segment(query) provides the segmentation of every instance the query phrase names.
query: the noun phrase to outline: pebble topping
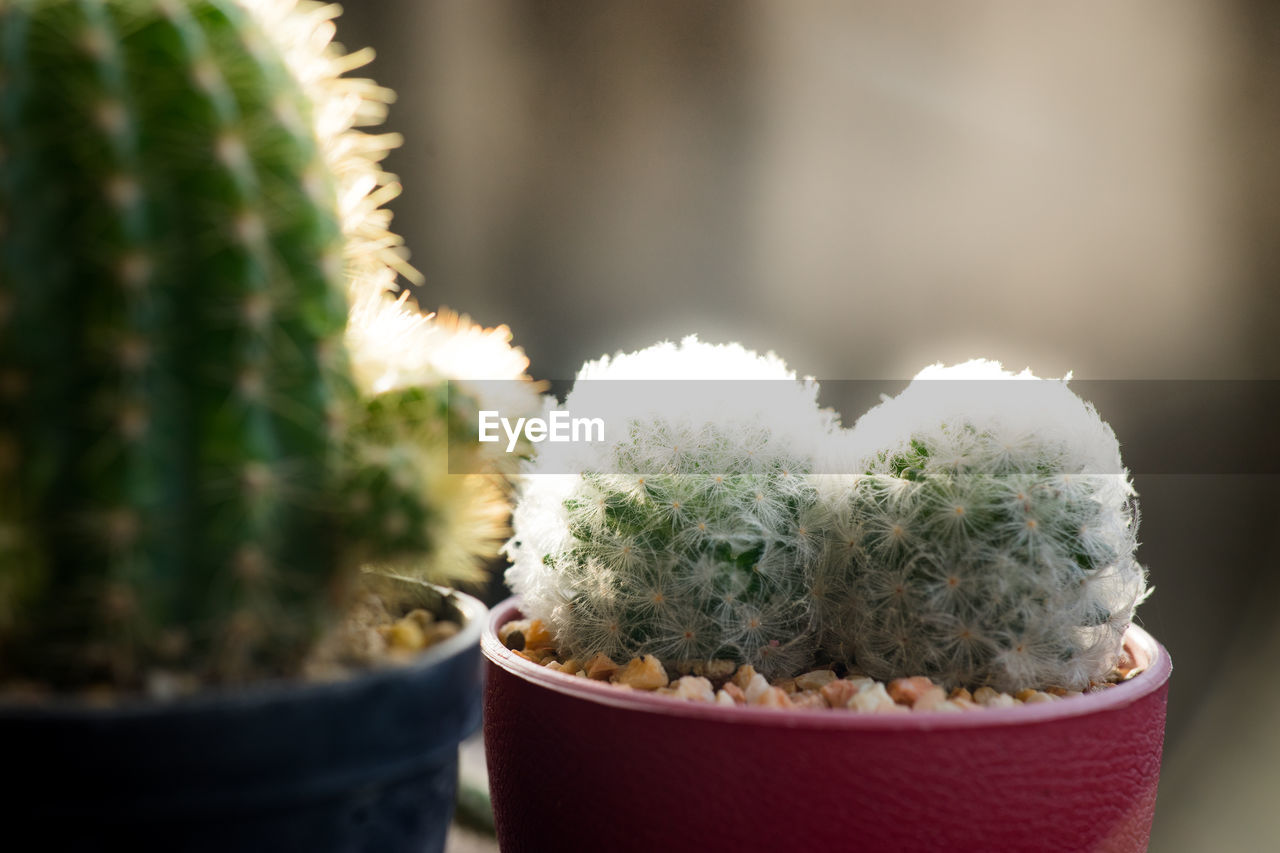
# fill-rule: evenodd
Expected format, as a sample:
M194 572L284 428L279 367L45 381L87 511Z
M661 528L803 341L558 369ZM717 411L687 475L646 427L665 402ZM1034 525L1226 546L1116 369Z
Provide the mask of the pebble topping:
M965 712L1055 702L1089 693L1104 691L1142 671L1127 652L1107 681L1094 682L1085 690L1069 690L1049 685L1043 689L1024 689L1012 695L983 685L971 691L961 686L950 690L923 675L880 681L854 671L840 673L833 668L814 669L791 678L769 680L748 664L738 665L726 660L701 661L680 666L674 678L657 658L649 654L619 663L600 653L587 662L558 655L552 634L539 619L508 621L499 631L499 638L507 648L526 660L566 674L609 683L622 689L641 690L683 701L730 706L748 706L781 709L841 710L860 713Z

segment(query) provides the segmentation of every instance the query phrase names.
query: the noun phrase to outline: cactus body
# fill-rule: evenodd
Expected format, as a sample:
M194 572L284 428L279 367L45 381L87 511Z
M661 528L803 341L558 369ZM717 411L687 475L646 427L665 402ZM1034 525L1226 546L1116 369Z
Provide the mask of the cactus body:
M570 411L589 410L593 384L614 379L721 379L732 401L702 400L703 407L605 408L613 434L595 456L570 472L540 455L516 506L508 581L524 597L525 612L553 625L561 651L585 660L601 652L619 660L650 653L672 666L719 658L750 663L773 676L810 662L816 639L813 569L821 549L824 508L812 479L815 446L832 428L832 419L816 406L816 384L798 384L776 357L763 358L739 348L716 348L689 338L678 348L668 344L586 366L564 404ZM733 389L733 379L760 379L776 396L754 399L751 391ZM789 436L769 425L768 417L783 411ZM747 410L735 410L734 403L748 402Z
M1145 591L1145 574L1135 560L1137 509L1114 435L1093 409L1059 382L1006 374L997 364L981 362L923 372L903 394L870 411L854 428L852 440L863 471L837 508L838 521L831 527L830 640L838 653L877 679L924 674L954 686L990 685L1002 690L1052 686L1080 689L1106 676L1119 655L1123 633ZM1029 382L991 382L1012 377Z
M433 549L436 511L404 459L441 416L430 392L399 389L371 399L354 382L346 349L348 277L371 276L375 301L392 282L385 230L375 162L391 142L351 131L336 145L317 131L318 104L264 20L316 51L308 70L342 64L327 52L327 13L317 7L262 3L262 15L232 0L5 0L0 10L0 667L64 685L106 677L127 681L150 663L176 662L217 678L290 671L363 562L406 567ZM341 175L325 145L354 150ZM368 120L359 106L340 130ZM360 96L333 99L341 113Z

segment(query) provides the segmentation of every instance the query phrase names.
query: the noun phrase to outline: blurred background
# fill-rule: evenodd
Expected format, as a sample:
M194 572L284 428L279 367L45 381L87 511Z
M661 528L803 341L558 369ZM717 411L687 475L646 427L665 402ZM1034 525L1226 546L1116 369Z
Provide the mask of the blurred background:
M388 164L405 185L395 219L428 283L417 292L424 309L446 304L487 325L508 324L540 379L568 379L585 359L691 333L779 353L799 372L831 380L883 380L889 392L928 362L987 357L1056 377L1072 369L1122 442L1142 500L1141 557L1157 590L1138 620L1170 649L1175 665L1153 851L1280 850L1280 640L1279 455L1274 446L1280 392L1280 5L1264 0L1139 0L1061 4L1006 2L929 3L534 0L352 0L338 26L344 44L378 50L369 74L401 95L388 124L407 138ZM850 424L861 411L831 398Z

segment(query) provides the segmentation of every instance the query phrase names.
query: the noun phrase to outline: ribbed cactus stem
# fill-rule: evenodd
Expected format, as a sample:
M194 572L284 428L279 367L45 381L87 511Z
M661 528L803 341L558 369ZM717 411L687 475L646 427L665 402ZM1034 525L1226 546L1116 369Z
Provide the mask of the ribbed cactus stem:
M128 681L145 665L170 656L216 678L290 670L362 562L420 563L438 540L436 496L411 479L422 472L398 459L443 419L438 390L361 397L351 375L346 348L348 275L366 300L393 284L396 238L384 234L383 189L370 194L360 175L383 181L372 165L389 143L354 131L336 142L316 131L315 78L303 81L249 8L229 0L8 0L0 3L0 668L69 684L107 675ZM324 14L279 3L262 13L311 51L325 74L343 64L324 52ZM367 119L361 88L352 82L339 99L349 124ZM335 148L350 159L335 168Z

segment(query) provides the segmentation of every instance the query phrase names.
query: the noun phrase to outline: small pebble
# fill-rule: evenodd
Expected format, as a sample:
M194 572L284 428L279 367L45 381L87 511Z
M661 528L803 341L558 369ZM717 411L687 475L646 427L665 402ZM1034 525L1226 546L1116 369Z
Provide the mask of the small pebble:
M767 687L759 693L749 703L754 706L781 709L792 707L792 703L787 693L778 687ZM763 676L755 676L763 681Z
M419 651L427 646L427 638L422 628L417 622L406 618L399 620L387 628L383 634L390 649L404 651Z
M92 684L77 693L78 698L90 707L99 708L108 708L116 705L119 698L119 692L115 686L108 684Z
M755 704L758 697L764 692L772 688L762 674L754 673L744 691L746 701L750 704Z
M553 633L541 620L532 619L524 632L526 648L534 650L553 650L555 645Z
M756 675L754 667L748 664L744 664L738 668L732 677L731 682L745 691L748 686Z
M803 691L808 690L819 690L827 684L835 680L835 673L827 669L809 671L795 678L795 683L798 689Z
M828 707L827 702L817 690L804 690L798 692L790 697L792 703L796 708L815 709L824 709Z
M1015 699L1008 694L997 691L988 686L983 686L974 691L973 696L974 701L979 705L985 707L1011 707L1016 704Z
M612 681L616 684L626 685L643 690L654 690L666 686L669 680L664 668L657 658L652 655L645 655L641 658L632 658L622 670L614 674Z
M929 678L921 676L893 679L887 686L887 693L896 703L908 706L913 706L924 696L935 691L942 691Z
M720 692L729 696L731 700L734 704L745 705L747 701L744 691L734 683L730 682L724 685Z
M674 682L675 688L673 692L676 697L690 701L707 702L716 702L716 694L709 679L697 676L684 676Z
M897 706L886 690L884 685L878 682L874 682L871 686L863 687L849 700L846 707L859 711L875 712L891 710Z
M145 688L148 697L161 702L170 701L179 697L189 695L198 690L199 684L197 680L188 674L178 673L160 670L155 670L148 673L146 677Z
M913 711L930 711L943 710L948 701L946 692L942 687L934 686L919 695L911 706Z
M506 647L514 651L523 651L525 646L525 632L529 627L531 620L515 620L504 624L499 630L499 640Z
M405 618L415 622L426 631L435 621L434 615L430 612L420 607L409 612Z
M619 668L617 664L605 654L599 653L594 657L583 667L587 677L594 680L608 681Z
M833 680L819 689L819 693L829 707L834 708L844 708L848 706L848 702L859 690L859 686L848 680Z
M541 650L531 650L527 649L520 652L516 652L517 655L533 661L541 665L545 665L557 659L552 651L543 649Z
M716 693L716 704L722 706L733 706L739 703L723 688Z
M514 651L530 651L554 648L554 639L552 634L542 621L537 619L514 620L505 624L499 629L499 640L508 648Z
M707 678L717 689L732 677L739 665L733 661L726 659L714 659L709 661L701 660L681 664L675 669L682 675L690 675Z
M426 630L426 644L431 645L445 640L457 634L460 630L460 626L456 623L449 621L440 621L433 624Z

